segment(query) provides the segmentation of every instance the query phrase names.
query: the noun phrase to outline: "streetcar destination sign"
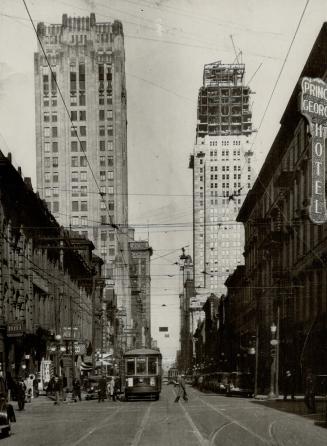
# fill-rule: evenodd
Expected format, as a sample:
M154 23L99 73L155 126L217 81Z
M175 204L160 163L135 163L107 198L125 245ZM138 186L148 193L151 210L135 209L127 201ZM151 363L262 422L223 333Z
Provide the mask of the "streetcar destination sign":
M308 121L312 138L312 164L311 169L312 178L311 201L309 209L309 217L312 222L316 224L321 224L327 221L327 215L325 189L325 142L327 134L327 85L322 79L304 77L301 81L300 108L301 114L305 116Z

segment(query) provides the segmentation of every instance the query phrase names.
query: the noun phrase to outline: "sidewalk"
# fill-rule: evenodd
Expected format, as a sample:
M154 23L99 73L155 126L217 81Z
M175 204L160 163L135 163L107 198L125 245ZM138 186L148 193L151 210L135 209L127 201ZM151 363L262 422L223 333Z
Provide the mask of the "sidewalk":
M278 410L286 412L291 413L311 419L317 424L322 426L327 427L327 401L326 397L320 396L316 396L316 413L309 413L304 401L304 395L295 396L295 400L291 400L290 397L286 400L284 400L282 395L275 399L268 399L267 395L258 395L254 398L253 403L257 404L261 404L268 407Z

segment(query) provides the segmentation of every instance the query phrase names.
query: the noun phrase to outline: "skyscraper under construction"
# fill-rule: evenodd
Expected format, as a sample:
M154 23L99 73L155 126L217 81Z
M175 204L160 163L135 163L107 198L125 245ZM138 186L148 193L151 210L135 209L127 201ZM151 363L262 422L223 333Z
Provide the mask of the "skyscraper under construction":
M196 140L193 154L190 161L190 166L193 170L193 230L194 262L194 281L196 289L200 295L202 287L204 296L212 292L218 296L225 292L224 282L236 266L243 263L242 253L244 248L243 226L236 222L236 216L246 194L252 183L251 153L252 117L250 106L250 87L244 84L245 65L241 63L233 64L224 64L219 61L204 66L203 84L199 90L197 116Z
M34 56L35 74L37 172L37 189L58 221L64 226L80 232L89 237L94 243L98 254L105 262L105 278L113 280L118 304L129 326L130 314L130 290L128 284L128 235L127 166L127 132L124 37L121 21L96 23L95 13L85 17L68 17L64 13L61 24L38 24L37 31L39 40L38 49Z

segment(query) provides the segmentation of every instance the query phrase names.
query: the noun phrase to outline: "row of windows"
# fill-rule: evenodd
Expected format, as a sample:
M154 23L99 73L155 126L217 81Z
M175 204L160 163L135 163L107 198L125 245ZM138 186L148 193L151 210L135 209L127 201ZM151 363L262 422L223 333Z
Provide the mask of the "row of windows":
M105 111L106 110L103 109L99 110L99 119L100 121L104 121L105 119ZM111 110L107 110L107 120L112 120L113 118L113 111Z
M85 110L81 110L77 111L78 110L72 110L71 113L71 120L73 121L77 121L79 116L79 121L86 121L86 112Z
M79 131L79 135L82 136L86 136L86 126L80 126L79 128L76 126L72 126L71 129L71 136L73 137L77 137L78 133L78 129Z
M43 117L44 122L50 122L50 113L48 112L44 112ZM57 112L52 112L51 115L51 121L53 122L57 122L58 117L57 116Z
M224 139L222 142L221 140L221 144L224 146L228 146L230 142L229 140L225 141ZM216 146L218 145L218 141L210 141L210 146ZM237 140L235 141L234 139L233 144L234 145L240 145L241 143L241 141Z
M43 101L43 106L45 107L49 107L50 105L50 99L46 97L45 97ZM57 105L57 99L51 99L51 105L52 107L56 107Z
M105 166L106 164L106 157L104 156L100 156L99 160L100 162L100 166ZM114 165L113 157L107 157L107 164L110 168L111 167Z
M99 136L105 136L106 134L106 130L104 125L100 125L102 126L99 126ZM113 136L113 126L114 125L110 124L107 127L107 135L109 136Z
M87 201L83 201L79 202L80 201L72 201L72 205L71 208L73 212L82 211L87 211L88 209L88 203Z
M81 157L76 156L72 156L71 159L71 167L87 167L87 160L86 156L79 156Z
M53 183L58 183L59 177L58 172L54 172L51 176L51 173L49 172L45 172L44 177L45 182L47 183L51 181L51 177Z
M57 168L58 166L58 157L54 157L50 158L51 157L45 157L44 162L44 167L46 168L50 168L51 166Z
M100 171L100 181L106 181L106 179L111 180L115 179L114 178L114 176L113 171L108 171L107 173L104 171Z
M112 232L101 231L101 236L100 236L102 241L107 241L105 240L109 239L109 241L114 241L115 237L115 234Z
M58 137L58 127L44 127L44 137L50 137L50 133L52 137Z

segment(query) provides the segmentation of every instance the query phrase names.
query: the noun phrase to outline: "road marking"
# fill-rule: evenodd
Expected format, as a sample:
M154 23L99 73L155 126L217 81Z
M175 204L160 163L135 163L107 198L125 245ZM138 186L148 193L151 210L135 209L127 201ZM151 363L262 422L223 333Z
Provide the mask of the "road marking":
M188 412L186 410L184 406L184 405L181 404L181 401L179 401L179 404L182 409L184 412L184 414L192 429L192 432L196 437L198 441L201 446L209 446L209 441L204 438L195 424L192 419ZM172 392L175 398L176 398L177 394L172 388Z
M70 445L71 446L76 446L80 444L97 430L101 428L106 426L109 420L115 416L119 411L120 413L121 408L119 408L113 413L104 420L97 424L96 426L86 433L75 442Z
M246 426L239 422L235 419L222 412L222 411L211 404L207 402L201 398L201 399L205 405L206 405L224 417L228 420L232 422L239 427L247 432L260 440L264 443L270 445L272 443L260 435L250 429Z
M146 425L149 419L150 415L151 407L152 407L151 402L150 404L144 415L140 426L136 433L136 434L131 444L131 446L138 446L143 433Z
M209 438L210 444L210 446L214 446L214 442L218 434L224 429L228 426L235 424L232 422L226 422L215 431L212 432Z

